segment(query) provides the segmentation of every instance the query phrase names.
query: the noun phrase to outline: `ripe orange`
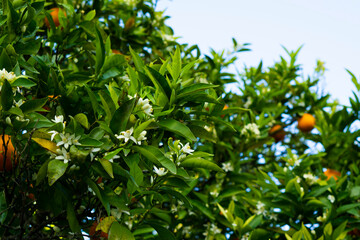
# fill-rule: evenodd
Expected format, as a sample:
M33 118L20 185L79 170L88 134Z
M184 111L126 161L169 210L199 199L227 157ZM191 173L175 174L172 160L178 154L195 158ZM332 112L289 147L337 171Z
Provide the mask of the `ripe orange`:
M327 169L324 173L327 177L327 180L331 179L331 177L334 177L335 181L336 179L337 181L338 177L341 177L341 173L339 171L331 169Z
M97 228L98 223L99 222L95 221L90 228L89 233L90 239L93 240L100 240L101 238L106 239L108 239L108 234L104 232L103 232L100 230L96 231L96 226Z
M50 14L56 27L58 27L60 25L59 18L59 11L61 10L63 12L64 16L66 16L66 12L62 9L56 7L51 9L50 10ZM50 28L50 23L48 19L47 20L47 16L45 19L45 23L48 28Z
M275 142L278 142L284 140L286 133L283 129L281 125L277 124L278 125L274 125L269 131L269 135L275 139Z
M314 127L316 122L314 116L310 115L312 114L305 113L298 121L298 129L303 132L310 132Z
M113 49L111 50L113 54L118 54L122 55L122 54L119 50Z
M12 144L10 136L5 134L6 135L0 135L0 172L4 171L4 159L5 161L5 171L11 171L15 164L16 165L17 163L15 157L15 150L13 144ZM6 157L5 154L5 147L6 146L7 150L6 153ZM14 161L14 165L13 163Z

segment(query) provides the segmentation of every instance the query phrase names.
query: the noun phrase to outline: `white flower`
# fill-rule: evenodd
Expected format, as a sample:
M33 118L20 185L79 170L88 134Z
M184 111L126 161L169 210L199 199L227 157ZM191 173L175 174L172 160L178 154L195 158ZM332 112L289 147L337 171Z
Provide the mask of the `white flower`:
M136 106L139 106L145 114L150 115L148 116L152 116L153 109L151 105L150 106L150 102L149 99L145 99L139 98L139 99Z
M323 215L321 216L319 216L315 219L320 222L324 222L326 220L327 216L327 212L323 212Z
M246 108L249 108L252 103L252 101L251 97L247 97L247 100L243 106Z
M61 141L57 143L57 146L65 145L63 146L67 149L70 145L81 145L78 141L81 136L75 137L75 134L71 135L68 133L62 134L64 133L60 133L60 135Z
M193 150L192 150L188 142L187 144L186 142L185 146L182 147L181 152L188 154L193 154L191 153L195 151ZM180 144L182 145L181 142Z
M108 161L112 163L113 163L113 160L116 159L120 158L120 156L116 155L114 156L110 159Z
M168 171L161 167L162 168L156 168L158 167L154 166L154 170L153 170L158 176L162 176L166 175Z
M210 192L210 194L211 196L216 197L219 195L218 189L216 188L214 189Z
M59 149L57 150L58 154L62 154L57 156L56 155L55 159L62 160L65 162L63 163L67 163L71 160L70 157L69 151L68 153L65 148L61 148L61 150Z
M15 101L14 99L14 103L16 107L19 107L24 103L22 99L18 100L20 101Z
M328 195L328 197L327 197L330 202L333 203L335 202L335 197L332 195Z
M216 225L212 223L210 229L211 233L212 231L214 235L217 234L221 233L222 230L216 226Z
M243 235L242 236L241 240L248 240L250 235L249 231L248 233L246 233Z
M141 141L143 141L147 139L146 136L147 131L142 131L139 135L137 139L137 144L140 145L141 145Z
M277 214L273 213L271 213L268 215L270 220L272 220L277 221L278 217L277 219Z
M306 173L308 174L304 174L303 176L308 184L312 185L317 182L317 178L311 173Z
M178 210L177 206L174 204L172 204L171 209L170 208L171 213L176 213Z
M51 133L51 140L52 142L54 138L58 133L58 132L54 130L50 131L47 133Z
M293 154L292 156L288 161L287 165L289 166L293 166L295 167L300 165L300 160L299 160L297 155Z
M185 226L184 228L183 226L182 234L184 235L191 234L192 226Z
M126 144L129 140L130 139L135 143L137 143L137 140L132 136L134 128L132 126L131 128L125 131L123 131L119 134L121 135L115 134L115 137L120 140L122 139L126 140L125 141Z
M55 116L55 117L52 121L55 123L63 123L64 122L64 118L63 115L58 115L60 116Z
M253 135L257 138L258 137L260 137L260 132L257 124L255 123L251 123L247 124L241 131L241 134L247 136L249 135L249 133Z
M258 202L256 205L256 209L257 208L255 212L257 215L261 215L261 214L265 216L267 213L267 211L265 209L265 204L259 201Z
M16 80L17 77L16 76L13 72L7 72L5 68L4 67L1 71L0 69L0 81L2 81L6 79L11 83L15 80Z
M98 152L102 149L100 148L91 148L90 153L91 162L94 158L94 153Z
M233 171L234 170L232 166L231 162L226 162L228 163L222 163L222 169L226 172Z

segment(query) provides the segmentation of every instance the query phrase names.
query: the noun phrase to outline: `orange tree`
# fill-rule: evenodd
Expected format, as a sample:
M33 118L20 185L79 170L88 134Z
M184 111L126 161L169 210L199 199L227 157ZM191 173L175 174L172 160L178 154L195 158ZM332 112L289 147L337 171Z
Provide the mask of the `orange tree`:
M202 56L198 47L178 44L171 28L165 24L166 16L156 9L156 0L98 1L65 1L51 2L27 0L2 0L0 7L0 79L1 85L0 110L2 170L0 174L0 235L2 239L266 239L358 239L360 183L358 179L359 131L356 127L360 106L357 92L350 100L351 106L343 106L329 100L329 95L322 95L317 86L324 69L320 62L313 76L303 80L299 75L300 66L296 62L297 52L289 52L271 67L265 69L261 63L256 67L246 68L237 76L228 72L227 67L235 63L238 53L249 49L233 40L234 48L230 53L212 51L209 55ZM311 114L316 120L315 130L306 132L297 130L297 121L305 114ZM226 83L236 82L238 77L240 94L224 91ZM272 128L278 124L282 138L275 139ZM355 76L349 72L358 91L360 86Z

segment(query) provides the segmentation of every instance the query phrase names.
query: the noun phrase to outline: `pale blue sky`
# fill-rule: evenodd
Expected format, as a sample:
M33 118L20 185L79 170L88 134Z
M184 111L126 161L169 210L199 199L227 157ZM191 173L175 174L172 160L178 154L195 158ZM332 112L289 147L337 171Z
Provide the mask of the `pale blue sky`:
M300 1L284 0L221 0L159 0L157 10L166 9L166 15L172 17L166 22L175 30L175 36L180 36L179 42L183 43L198 44L203 52L207 53L210 47L218 51L222 49L230 49L232 45L231 37L235 37L239 43L251 43L252 51L240 54L240 59L237 65L240 70L245 65L250 66L256 66L262 58L265 66L269 66L279 59L279 55L286 55L281 45L290 50L294 50L304 45L298 57L298 63L302 64L305 75L312 74L317 59L324 61L327 69L324 79L320 85L335 98L339 99L342 104L348 104L348 97L352 95L352 91L356 91L345 68L350 70L360 79L360 13L360 0L304 0Z

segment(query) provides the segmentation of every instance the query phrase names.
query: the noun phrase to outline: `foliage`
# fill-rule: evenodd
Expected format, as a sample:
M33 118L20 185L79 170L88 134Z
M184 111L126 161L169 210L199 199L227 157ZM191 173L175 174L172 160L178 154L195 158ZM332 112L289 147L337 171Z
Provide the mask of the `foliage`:
M360 188L358 163L360 130L356 128L360 107L358 92L350 100L351 106L343 106L329 100L331 96L321 94L317 86L324 70L322 65L317 67L314 76L303 79L300 75L301 66L296 62L297 51L289 52L271 67L265 69L261 63L256 67L245 68L237 77L226 69L237 61L237 53L250 50L233 39L234 49L228 53L212 51L210 55L202 56L198 47L178 44L170 27L165 24L166 16L156 9L156 1L146 0L48 2L29 0L2 0L0 7L0 59L1 103L0 120L2 135L9 134L16 151L13 169L0 172L0 236L5 239L81 239L85 237L117 239L349 239L359 237L359 206ZM309 133L303 133L296 129L297 119L305 113L312 114L316 119L316 129ZM285 140L276 143L268 131L278 123L286 132ZM239 94L224 91L226 84L236 82L240 77ZM55 7L62 8L66 13L59 11L59 26L52 20L49 10ZM340 171L342 176L329 178L323 173L326 168ZM351 72L352 80L359 90L359 82ZM46 16L49 20L49 28L44 22ZM7 146L4 140L3 147L6 156Z

